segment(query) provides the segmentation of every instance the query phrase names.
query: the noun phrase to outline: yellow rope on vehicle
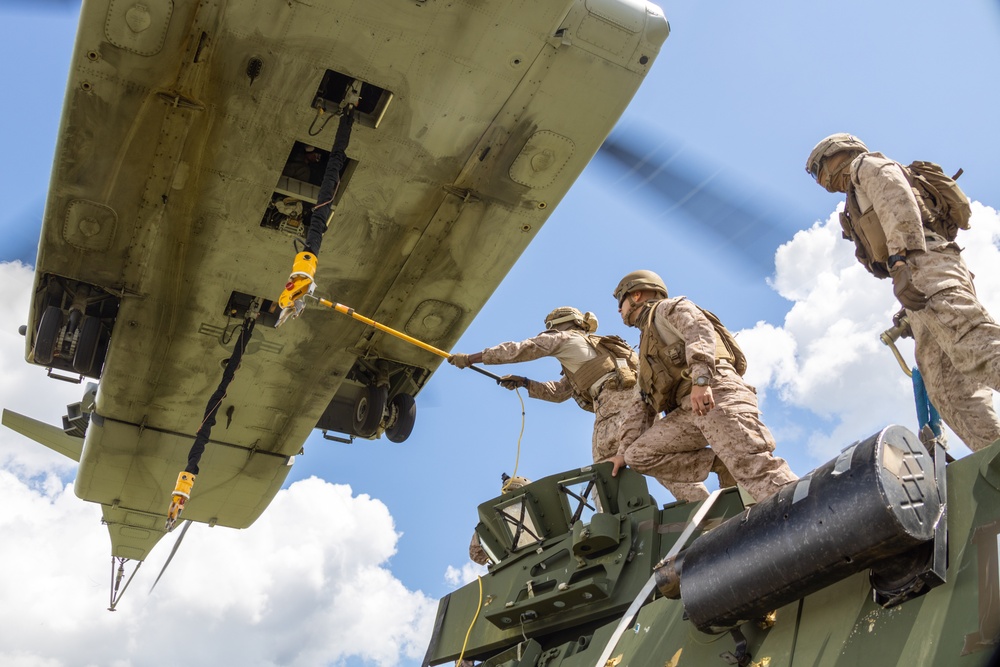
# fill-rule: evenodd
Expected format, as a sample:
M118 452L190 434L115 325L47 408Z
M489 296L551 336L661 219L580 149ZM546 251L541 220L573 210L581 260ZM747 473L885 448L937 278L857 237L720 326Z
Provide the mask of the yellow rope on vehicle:
M477 606L476 613L467 631L460 654L455 664L460 665L463 660L469 637L471 635L471 631L478 617L482 604L482 585L481 576L477 576L479 587L479 599Z

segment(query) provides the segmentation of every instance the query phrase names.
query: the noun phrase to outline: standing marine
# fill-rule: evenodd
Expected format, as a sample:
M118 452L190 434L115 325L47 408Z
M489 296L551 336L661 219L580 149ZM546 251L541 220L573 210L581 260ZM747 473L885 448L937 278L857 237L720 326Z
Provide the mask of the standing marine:
M652 271L640 270L625 275L614 292L624 324L641 330L638 404L647 411L649 428L630 442L622 442L612 458L615 474L622 464L666 482L698 483L707 478L717 458L755 499L760 502L797 478L782 458L773 455L775 441L760 417L755 389L742 379L746 359L732 336L715 316L684 297L669 298L663 279ZM708 497L702 486L699 493L683 500L698 500Z
M993 407L992 389L1000 391L1000 327L978 301L970 272L955 241L958 229L967 229L971 209L968 200L952 179L933 163L917 162L905 166L869 149L859 138L840 132L822 139L809 155L805 169L825 190L847 194L846 207L840 218L845 238L854 242L858 259L876 278L891 278L895 295L902 304L915 341L915 357L930 398L944 420L972 450L977 451L1000 439L1000 421Z
M546 357L555 357L562 366L562 378L557 381L540 382L519 376L507 375L500 382L507 389L527 388L529 397L554 402L563 402L572 397L582 409L595 414L592 442L592 455L595 462L606 460L638 436L643 427L644 412L633 398L639 362L634 351L621 337L595 335L599 321L592 312L583 313L574 307L559 307L545 317L545 331L533 337L518 342L505 342L472 354L453 353L447 361L461 369L477 362L490 365L525 362ZM674 480L661 480L678 501L707 496L707 491L700 480L690 483Z

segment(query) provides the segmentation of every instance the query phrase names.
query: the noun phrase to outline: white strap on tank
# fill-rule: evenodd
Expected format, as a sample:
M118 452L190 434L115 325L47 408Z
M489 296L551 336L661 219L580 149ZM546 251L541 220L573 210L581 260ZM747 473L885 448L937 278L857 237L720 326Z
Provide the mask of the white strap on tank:
M632 626L633 620L639 610L655 587L655 572L640 590L633 602L626 611L596 663L594 667L605 667L612 652L626 629ZM704 520L713 505L723 490L720 489L712 492L697 511L663 561L677 555Z

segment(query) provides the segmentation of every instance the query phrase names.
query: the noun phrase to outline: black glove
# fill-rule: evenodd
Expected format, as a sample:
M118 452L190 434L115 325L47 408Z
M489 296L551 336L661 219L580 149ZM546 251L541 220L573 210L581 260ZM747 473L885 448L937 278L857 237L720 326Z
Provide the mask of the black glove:
M894 293L899 302L907 309L913 311L918 311L924 308L928 300L928 296L912 283L910 268L906 262L896 264L895 268L890 268L890 275L892 279Z
M513 375L505 375L497 382L503 387L510 390L514 390L520 387L527 388L529 380L526 377Z

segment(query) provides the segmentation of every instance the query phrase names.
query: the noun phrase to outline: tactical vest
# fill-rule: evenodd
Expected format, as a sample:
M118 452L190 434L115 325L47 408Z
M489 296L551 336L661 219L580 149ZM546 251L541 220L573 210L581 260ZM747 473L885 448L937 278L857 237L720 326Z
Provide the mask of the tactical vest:
M654 321L655 303L643 315L645 321L640 346L640 357L645 363L640 364L638 383L644 400L657 412L669 412L680 406L683 399L691 393L692 382L686 356L686 345L680 333L666 321L667 339L661 339L660 332ZM715 334L715 360L728 360L741 375L746 371L745 357L732 336L714 314L699 308L712 324ZM726 340L731 338L735 351L730 350Z
M889 256L886 236L873 206L862 212L853 183L849 183L845 210L839 214L843 237L854 242L856 259L871 273L880 279L889 278L887 262Z
M938 165L928 162L916 161L907 166L900 165L915 196L924 228L951 241L955 240L958 229L969 229L970 204L953 178L948 177ZM854 242L856 258L877 278L889 278L887 262L889 253L885 233L873 206L862 212L853 181L849 180L846 206L840 217L844 238Z
M627 389L635 386L637 378L638 360L635 353L625 341L617 336L601 336L584 334L580 332L573 332L584 337L590 347L597 353L596 357L584 363L575 373L563 367L563 372L569 380L572 387L574 398L581 407L589 411L594 411L591 389L600 379L613 373L615 378L609 378L616 389Z

